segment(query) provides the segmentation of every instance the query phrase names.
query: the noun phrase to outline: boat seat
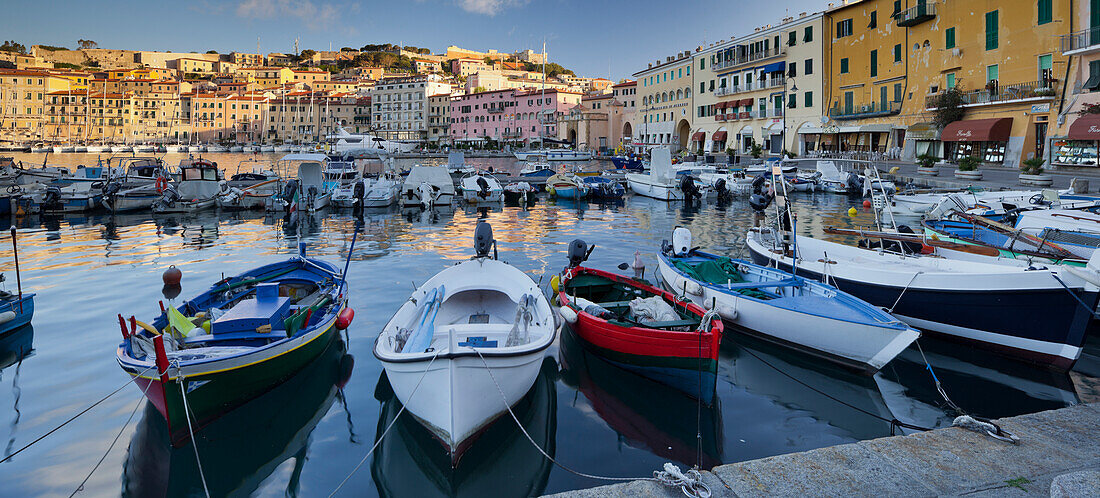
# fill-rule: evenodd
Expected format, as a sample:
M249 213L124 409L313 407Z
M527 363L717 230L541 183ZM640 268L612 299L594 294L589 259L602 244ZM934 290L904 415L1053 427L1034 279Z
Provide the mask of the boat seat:
M183 338L182 345L191 345L209 342L214 342L263 339L278 340L286 337L282 332L271 333L273 332L260 333L255 330L249 331L241 331L215 334L204 334L194 335Z
M753 282L738 284L714 284L721 288L733 290L742 289L753 289L764 288L783 287L800 286L802 282L800 278L791 278L772 282Z
M212 322L210 330L212 334L218 335L227 333L244 332L253 332L261 326L267 325L276 330L283 329L283 319L290 307L290 298L278 295L279 283L262 283L256 285L256 293L254 299L243 299Z
M680 320L645 322L639 322L641 326L649 328L658 329L670 328L688 326L697 326L701 321L697 319L682 319Z
M613 301L611 302L595 303L599 306L606 309L628 307L631 301Z

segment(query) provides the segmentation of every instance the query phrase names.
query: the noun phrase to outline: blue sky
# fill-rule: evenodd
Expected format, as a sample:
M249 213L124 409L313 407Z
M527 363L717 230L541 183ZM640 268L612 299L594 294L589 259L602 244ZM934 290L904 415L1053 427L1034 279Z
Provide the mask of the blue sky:
M755 27L778 22L783 16L822 10L827 3L822 0L751 1L739 0L594 1L572 0L414 0L392 1L354 0L191 0L183 2L134 1L96 2L68 0L39 1L5 0L5 17L0 22L0 38L13 39L24 44L49 44L75 48L77 38L93 39L103 48L186 51L255 52L258 35L262 52L292 52L294 37L300 37L300 48L324 49L387 42L428 47L436 54L451 44L477 50L493 49L513 51L525 48L539 49L545 38L551 59L586 76L610 77L617 80L645 67L647 62L718 39L749 32Z

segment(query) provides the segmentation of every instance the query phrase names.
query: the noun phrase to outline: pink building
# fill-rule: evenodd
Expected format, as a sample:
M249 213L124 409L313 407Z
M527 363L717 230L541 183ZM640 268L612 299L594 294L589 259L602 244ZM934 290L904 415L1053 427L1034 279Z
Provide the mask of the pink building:
M454 98L450 104L450 137L454 142L477 141L487 138L499 141L521 141L526 142L539 137L557 137L557 119L581 101L582 94L555 90L528 90L506 89L466 95Z

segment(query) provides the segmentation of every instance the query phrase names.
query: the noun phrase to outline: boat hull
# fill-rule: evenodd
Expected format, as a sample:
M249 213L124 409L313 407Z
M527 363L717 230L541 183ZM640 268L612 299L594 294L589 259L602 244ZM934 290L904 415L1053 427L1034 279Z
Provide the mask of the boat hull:
M939 335L947 339L974 344L1013 358L1060 370L1069 370L1080 355L1092 313L1100 299L1099 292L1078 290L1075 297L1062 287L1041 289L1018 289L992 287L980 290L951 290L947 287L933 288L868 282L830 273L827 277L838 288L871 304L892 309L892 314L922 331ZM769 251L750 240L748 245L754 263L764 266L773 265L784 271L792 271L789 259ZM796 271L798 275L822 281L826 278L820 270L809 268L805 258ZM1077 297L1091 307L1087 310L1078 304ZM958 275L961 282L967 275Z
M685 199L683 194L675 184L662 184L649 181L649 175L626 174L626 181L631 191L635 194L660 200L667 201L676 201Z
M21 298L14 298L9 301L4 301L0 302L0 335L24 326L30 323L33 317L34 309L34 293L27 293Z

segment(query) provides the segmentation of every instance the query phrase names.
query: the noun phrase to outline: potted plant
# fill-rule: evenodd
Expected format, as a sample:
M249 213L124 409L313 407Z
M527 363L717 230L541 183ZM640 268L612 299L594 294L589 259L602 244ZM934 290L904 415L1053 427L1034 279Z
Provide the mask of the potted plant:
M1039 186L1051 186L1053 183L1053 176L1048 174L1043 174L1043 165L1046 160L1036 157L1024 160L1020 168L1021 172L1019 176L1020 183L1024 185Z
M917 156L917 170L918 174L930 176L938 176L938 170L936 167L936 159L937 158L927 153Z
M763 147L758 144L753 140L751 144L751 150L750 155L755 159L759 159L763 154Z
M958 162L958 166L954 173L955 177L960 179L975 180L982 180L982 172L978 170L978 166L980 163L980 158L973 156L967 156L959 159Z
M727 156L727 164L734 164L735 162L735 152L733 148L732 147L728 147L725 151L725 152Z

